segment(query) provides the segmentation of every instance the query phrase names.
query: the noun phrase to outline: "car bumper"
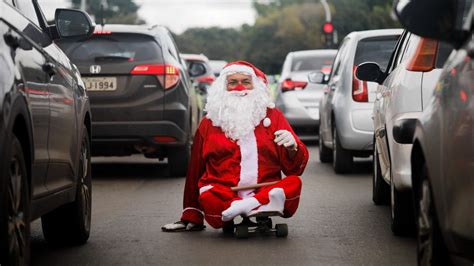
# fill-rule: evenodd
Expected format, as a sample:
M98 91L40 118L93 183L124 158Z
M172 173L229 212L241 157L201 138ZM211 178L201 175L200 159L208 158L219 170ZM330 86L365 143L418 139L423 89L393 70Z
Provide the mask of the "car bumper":
M146 143L150 145L169 145L184 144L187 139L187 133L174 123L167 121L135 121L133 122L129 121L123 122L113 121L111 122L92 122L92 143L137 143ZM176 141L170 141L162 142L153 140L155 136L168 137Z
M411 162L410 160L411 156L412 144L400 144L393 141L391 148L391 167L392 179L395 187L400 191L404 191L412 189L411 174Z

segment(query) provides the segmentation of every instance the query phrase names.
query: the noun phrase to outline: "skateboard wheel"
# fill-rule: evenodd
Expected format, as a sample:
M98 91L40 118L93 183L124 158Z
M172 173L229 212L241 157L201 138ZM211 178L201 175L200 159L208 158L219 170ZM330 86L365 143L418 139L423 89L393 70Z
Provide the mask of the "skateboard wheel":
M224 226L222 229L224 234L234 234L234 226Z
M248 227L244 226L237 226L235 232L235 236L240 239L247 238L248 238L249 232Z
M276 230L276 236L279 237L284 238L288 236L288 228L287 224L276 224L275 228Z

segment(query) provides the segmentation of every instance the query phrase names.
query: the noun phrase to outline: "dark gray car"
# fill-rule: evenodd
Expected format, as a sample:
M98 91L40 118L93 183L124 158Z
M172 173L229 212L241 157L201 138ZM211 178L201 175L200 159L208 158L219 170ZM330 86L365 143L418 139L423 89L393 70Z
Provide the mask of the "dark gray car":
M0 179L0 265L29 265L30 222L41 217L44 237L48 242L58 244L84 244L89 238L91 222L91 187L90 150L91 114L87 94L79 73L66 56L52 41L59 38L85 38L93 32L94 26L87 14L77 11L61 9L56 11L55 25L47 25L37 1L25 0L0 1Z
M418 251L418 265L473 265L474 261L474 115L474 61L473 18L474 10L472 0L446 1L435 0L425 1L395 2L395 10L402 24L410 31L421 36L438 39L451 43L456 49L448 59L427 105L419 119L406 119L393 129L394 137L402 143L414 143L411 155L411 173L417 229Z
M150 158L163 158L167 157L171 175L183 177L186 173L192 137L199 119L195 96L186 65L181 57L170 33L166 28L159 26L106 25L95 32L92 38L80 42L64 41L60 42L60 46L80 70L90 96L93 115L92 126L92 154L97 156L126 155L141 153Z

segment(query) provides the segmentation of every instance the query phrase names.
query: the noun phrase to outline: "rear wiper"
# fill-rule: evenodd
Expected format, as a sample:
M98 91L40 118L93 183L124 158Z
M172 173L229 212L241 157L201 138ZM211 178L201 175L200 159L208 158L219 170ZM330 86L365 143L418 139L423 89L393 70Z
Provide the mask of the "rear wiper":
M120 56L97 56L93 59L97 62L98 61L119 60L127 60L127 61L131 59L130 57Z

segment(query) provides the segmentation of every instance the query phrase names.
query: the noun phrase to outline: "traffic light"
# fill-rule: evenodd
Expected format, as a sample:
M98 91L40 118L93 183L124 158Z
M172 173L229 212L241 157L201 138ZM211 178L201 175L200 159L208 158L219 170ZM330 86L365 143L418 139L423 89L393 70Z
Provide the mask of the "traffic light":
M325 45L328 49L329 48L333 46L333 40L334 28L332 23L330 22L325 22L322 27L323 35L324 33Z

